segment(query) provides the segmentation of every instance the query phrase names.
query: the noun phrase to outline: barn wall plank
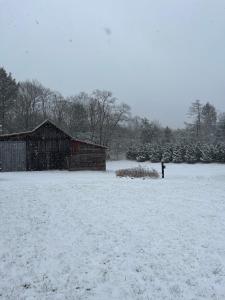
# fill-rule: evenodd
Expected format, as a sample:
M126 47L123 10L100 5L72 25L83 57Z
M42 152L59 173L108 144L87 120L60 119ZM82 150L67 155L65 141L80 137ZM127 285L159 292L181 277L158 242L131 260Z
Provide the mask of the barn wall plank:
M3 171L22 171L26 170L26 143L22 141L0 141L0 162L2 170Z

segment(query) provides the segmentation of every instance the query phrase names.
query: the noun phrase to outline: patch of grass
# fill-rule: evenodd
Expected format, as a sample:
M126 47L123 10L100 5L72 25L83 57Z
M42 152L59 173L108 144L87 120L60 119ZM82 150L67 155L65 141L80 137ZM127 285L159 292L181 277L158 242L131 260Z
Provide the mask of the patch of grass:
M139 166L138 167L126 169L120 169L116 171L116 176L121 177L141 178L147 178L145 177L151 178L155 178L153 179L159 178L159 173L154 169L142 168L144 167Z

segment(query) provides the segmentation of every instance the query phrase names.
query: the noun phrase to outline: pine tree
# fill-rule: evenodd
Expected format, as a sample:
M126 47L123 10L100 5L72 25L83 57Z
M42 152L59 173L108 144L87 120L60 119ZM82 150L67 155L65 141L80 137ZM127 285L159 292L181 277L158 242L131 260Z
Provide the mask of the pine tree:
M144 146L146 156L148 157L148 161L149 160L152 154L153 150L153 145L150 143L146 143Z
M172 161L175 163L179 163L183 162L183 147L180 145L176 145L173 150L173 154Z
M202 153L201 152L202 144L199 142L195 144L195 153L197 161L198 162L202 161L201 160L201 155Z
M197 160L196 151L196 146L194 145L187 145L186 147L186 151L184 156L185 162L190 163L196 163L198 159Z
M166 143L171 143L173 139L173 133L171 129L167 126L163 131L163 142Z
M217 162L223 162L221 163L225 162L225 144L220 143L220 144L215 145L214 150L214 161Z
M18 86L16 82L12 77L10 73L8 75L4 68L0 68L0 123L2 127L2 133L5 133L6 130L7 116L8 113L13 106L17 94L18 88Z
M162 153L160 145L156 145L156 144L152 146L151 156L150 154L149 158L151 162L160 162L162 157Z
M136 160L140 162L143 162L148 160L149 158L146 150L146 146L145 145L141 145L143 146L139 147L137 157L136 155Z
M139 147L136 145L132 145L132 147L131 145L126 153L126 158L130 160L135 160L139 153Z
M172 160L172 158L173 154L171 144L168 144L164 145L162 153L162 160L166 163L173 161Z
M200 158L202 162L209 163L214 161L214 157L215 149L213 145L205 144L203 144L201 148L201 158Z
M138 154L136 158L136 161L140 162L144 162L147 161L147 157L145 155L139 154Z
M193 102L189 110L189 115L193 120L191 124L186 124L188 125L190 130L193 131L194 137L197 140L201 140L202 136L202 105L200 101L201 100L195 100L197 101Z
M208 102L202 107L202 129L205 141L211 143L209 142L214 142L215 138L216 124L217 119L217 115L215 107Z
M225 143L225 113L224 113L220 114L220 115L218 119L217 125L216 132L217 139L221 142Z

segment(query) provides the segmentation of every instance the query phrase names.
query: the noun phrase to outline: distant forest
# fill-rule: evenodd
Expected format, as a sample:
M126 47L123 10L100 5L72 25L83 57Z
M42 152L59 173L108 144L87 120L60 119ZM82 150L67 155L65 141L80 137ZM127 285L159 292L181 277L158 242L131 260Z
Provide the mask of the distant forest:
M132 116L130 107L126 104L121 102L109 91L95 90L90 93L82 92L77 95L72 95L66 98L58 92L54 91L44 86L36 80L29 80L21 82L17 82L4 68L0 68L0 131L2 134L7 133L25 131L30 130L46 119L50 119L57 125L71 135L80 139L91 141L110 147L110 157L116 159L120 158L126 154L127 158L142 161L148 160L153 161L159 161L163 159L167 162L187 162L192 163L200 161L205 162L225 162L225 112L218 113L215 107L210 102L202 103L199 99L190 104L190 108L187 114L188 121L183 129L173 129L161 126L159 122L136 116Z

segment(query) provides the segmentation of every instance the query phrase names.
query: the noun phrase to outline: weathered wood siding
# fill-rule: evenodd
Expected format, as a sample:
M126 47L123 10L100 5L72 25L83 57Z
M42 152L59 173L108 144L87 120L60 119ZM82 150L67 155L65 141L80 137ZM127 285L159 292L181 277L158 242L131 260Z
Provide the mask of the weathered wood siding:
M2 171L25 171L26 169L26 142L22 141L0 141L0 167Z
M0 136L0 141L16 142L20 142L24 143L25 147L25 165L27 170L37 170L60 169L68 169L68 158L70 155L70 145L71 137L70 137L51 123L52 122L47 122L32 132L18 134L14 134L6 136ZM14 158L12 158L11 154L5 154L4 160L8 161L10 159L14 160L14 168L11 170L16 170L21 168L16 166L19 163L16 157L16 149L14 152Z
M57 127L51 122L47 120L34 130L26 132L4 135L0 136L0 143L7 145L7 143L12 145L16 144L17 148L11 146L10 150L1 151L1 160L8 166L3 169L14 170L40 170L59 169L82 170L106 170L106 148L100 145L93 144L77 140L73 140L71 136L68 135Z
M72 141L71 148L70 166L70 170L106 170L106 149L101 147L90 144L88 144L80 142Z
M37 170L60 169L67 169L68 165L67 160L70 154L70 138L60 130L50 124L46 124L40 128L32 134L31 134L27 140L27 170Z

